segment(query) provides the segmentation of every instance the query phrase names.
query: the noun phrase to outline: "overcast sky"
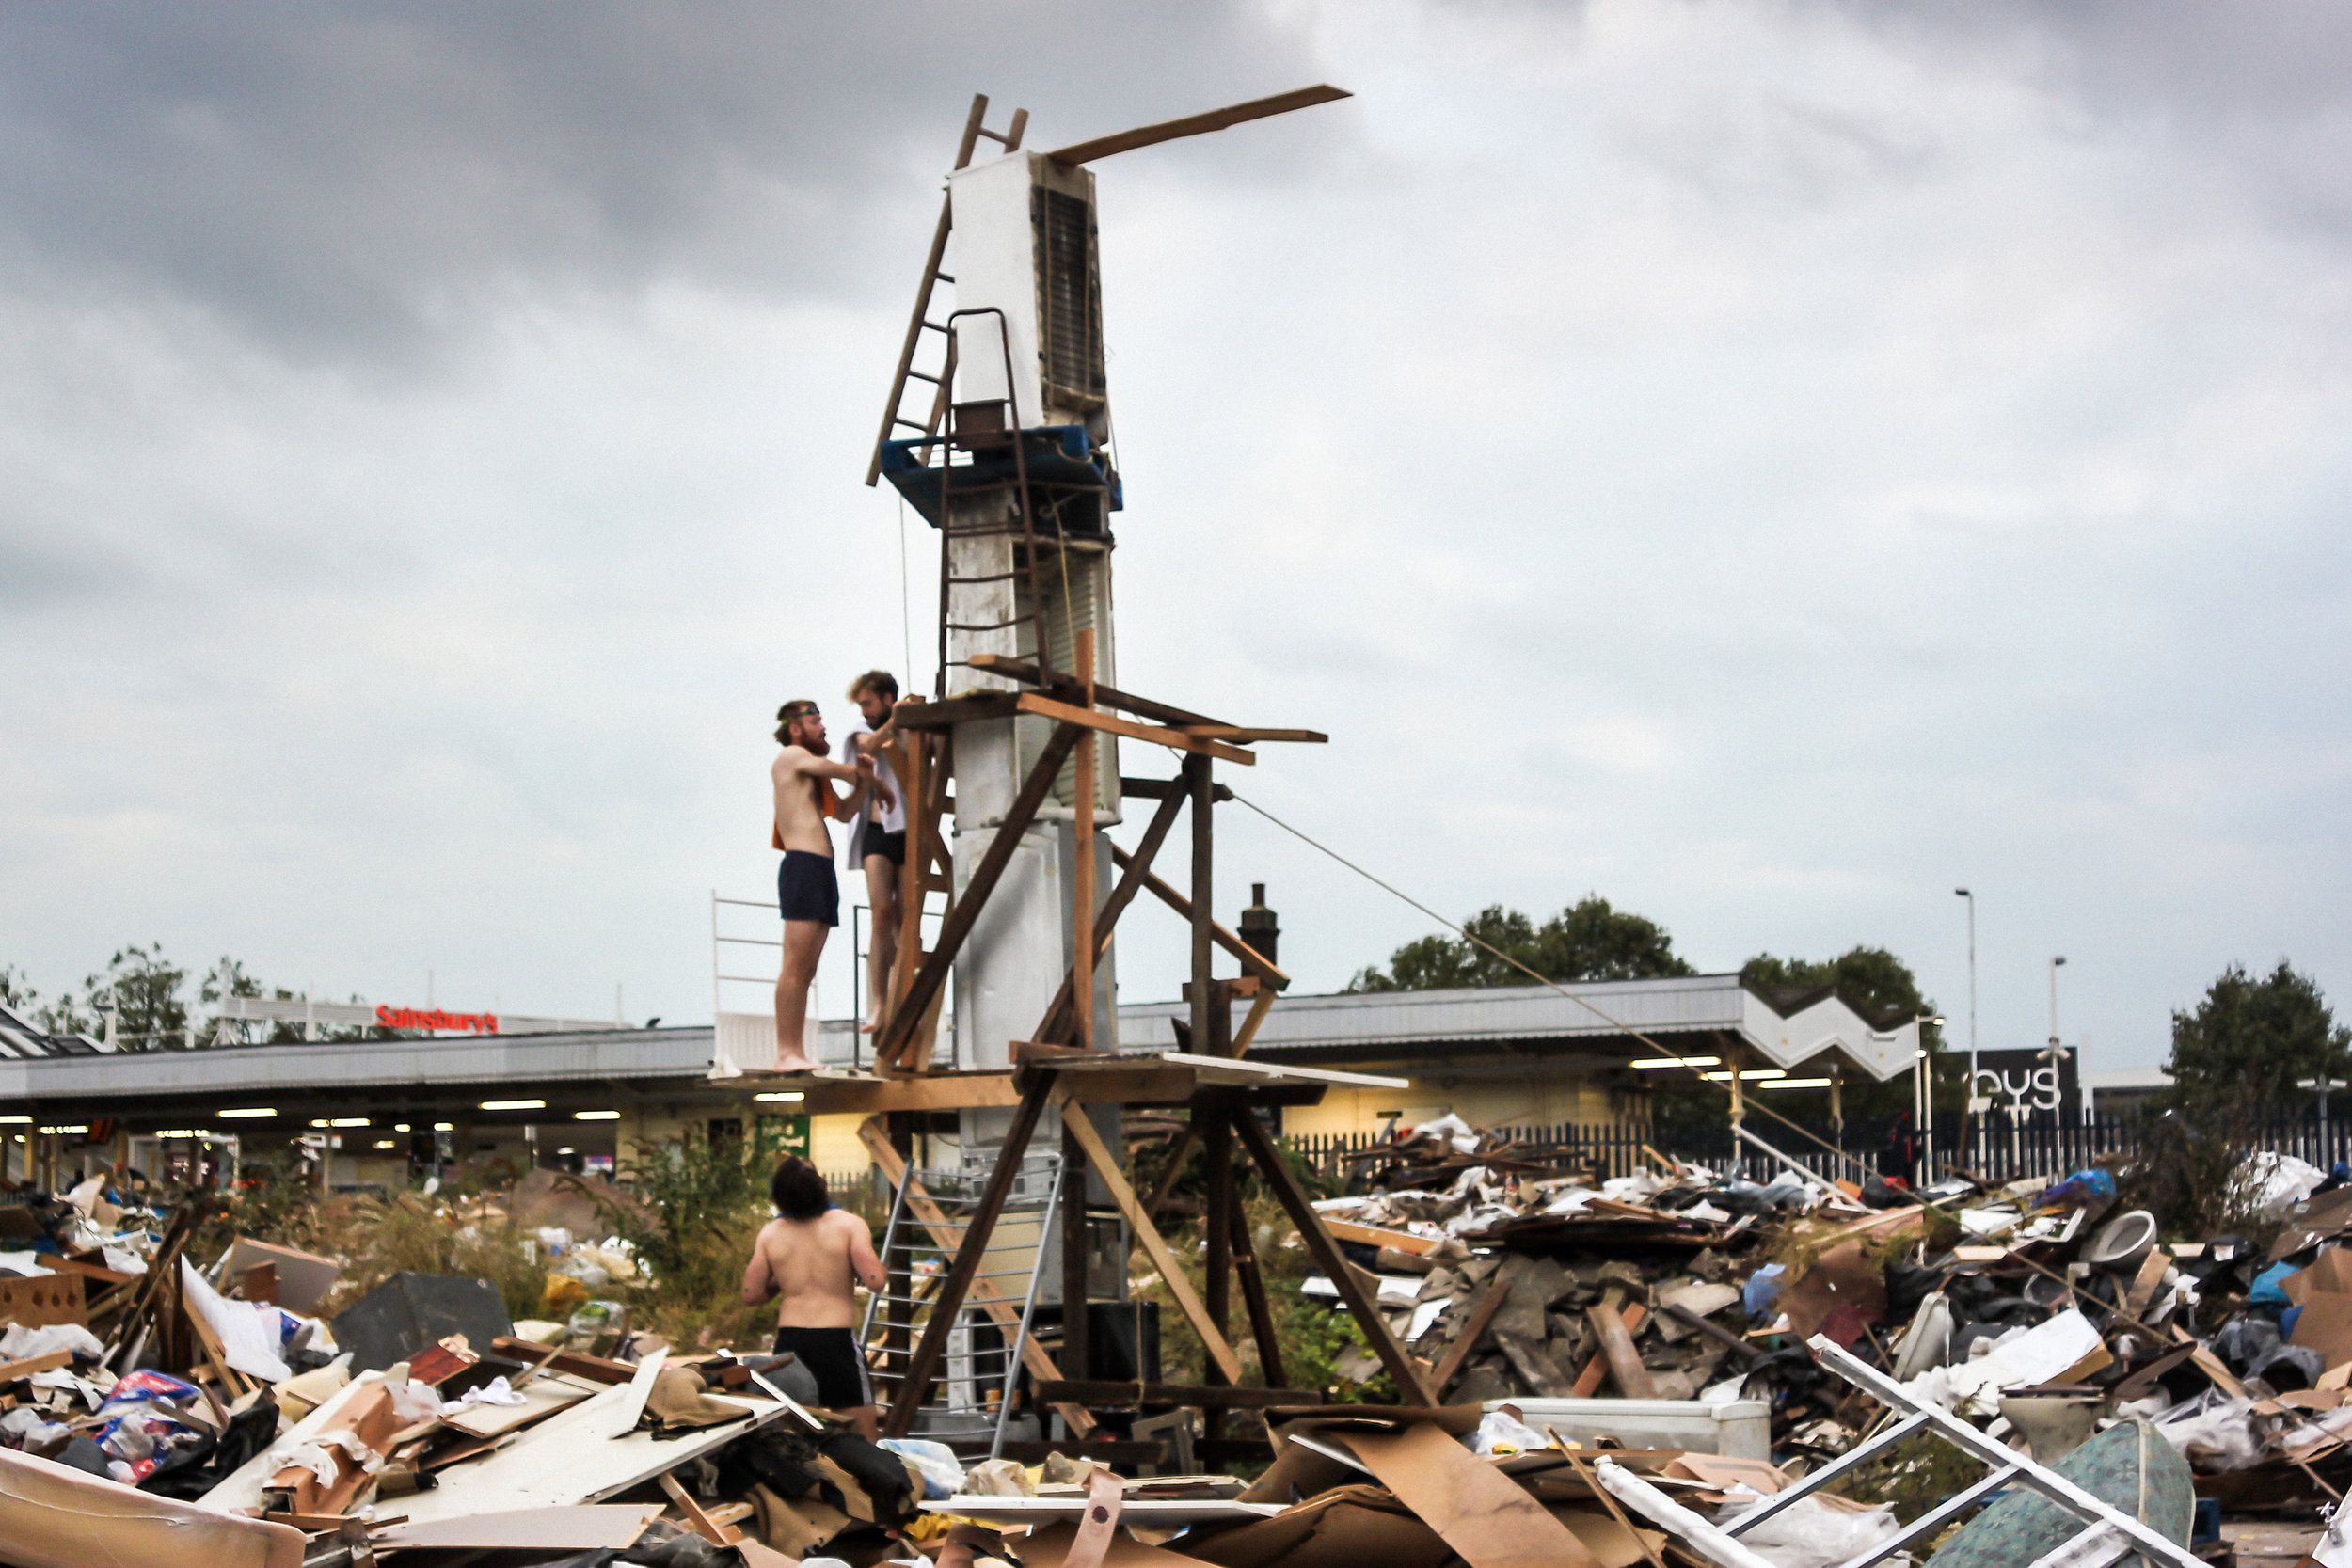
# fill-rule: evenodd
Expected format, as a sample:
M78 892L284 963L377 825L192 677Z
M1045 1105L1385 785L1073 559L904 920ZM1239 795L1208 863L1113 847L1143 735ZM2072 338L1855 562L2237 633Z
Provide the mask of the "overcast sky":
M1542 915L1593 890L1662 922L1696 965L1889 945L1966 1035L1965 883L1979 893L1983 1043L2034 1044L2047 1032L2046 959L2063 952L2060 1027L2104 1067L2160 1062L2169 1022L2227 963L2291 960L2352 1003L2352 746L2344 734L2352 431L2352 12L2307 6L1732 3L810 6L508 4L9 7L0 21L0 956L54 993L134 940L339 996L509 1009L709 1016L709 895L772 893L764 774L775 705L881 663L930 684L931 536L860 481L946 168L972 91L1029 109L1037 147L1327 80L1354 101L1099 164L1112 399L1128 487L1117 561L1121 684L1235 721L1326 729L1328 748L1271 748L1237 788L1455 918L1498 900ZM1237 810L1221 818L1220 913L1265 880L1301 988L1329 990L1431 922ZM1120 941L1126 995L1171 995L1182 942L1160 911L1138 909Z

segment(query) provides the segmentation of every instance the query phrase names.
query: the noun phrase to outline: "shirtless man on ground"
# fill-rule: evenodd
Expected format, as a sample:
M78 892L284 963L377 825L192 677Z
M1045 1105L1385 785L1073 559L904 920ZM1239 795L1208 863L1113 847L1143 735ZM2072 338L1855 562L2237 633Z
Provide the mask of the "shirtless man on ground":
M896 800L889 788L877 780L870 757L847 766L828 760L826 728L815 702L803 699L786 704L779 711L776 737L784 748L771 767L773 794L773 846L784 851L778 880L780 912L784 923L783 951L776 993L777 1072L813 1071L818 1065L803 1049L807 995L829 932L838 922L838 886L825 818L852 813L868 793L886 806ZM830 780L850 784L847 798L836 795Z
M836 1415L850 1415L859 1434L870 1440L879 1434L879 1413L852 1326L855 1317L853 1282L880 1293L887 1281L865 1221L832 1205L821 1175L800 1157L787 1156L771 1178L771 1194L781 1215L759 1231L742 1286L742 1301L754 1307L781 1296L774 1353L793 1354L817 1379L821 1406Z

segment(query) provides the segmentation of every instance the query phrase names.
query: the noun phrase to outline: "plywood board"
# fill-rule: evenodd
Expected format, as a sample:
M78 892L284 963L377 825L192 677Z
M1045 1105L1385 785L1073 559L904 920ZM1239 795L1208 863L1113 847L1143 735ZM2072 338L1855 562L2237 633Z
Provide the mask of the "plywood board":
M398 1549L448 1548L483 1550L525 1549L577 1551L624 1548L635 1543L648 1523L664 1512L663 1503L537 1508L466 1515L430 1523L405 1522L373 1535L371 1544L377 1552Z
M546 1418L592 1398L592 1390L571 1383L542 1378L522 1389L526 1403L516 1406L475 1404L453 1416L442 1418L446 1424L475 1438L493 1438Z
M1422 1423L1394 1435L1347 1433L1343 1440L1395 1496L1473 1568L1599 1568L1599 1559L1521 1487L1435 1426Z
M232 1278L263 1261L276 1266L278 1305L292 1311L310 1315L340 1277L342 1266L334 1259L292 1248L239 1237L227 1254L224 1279Z

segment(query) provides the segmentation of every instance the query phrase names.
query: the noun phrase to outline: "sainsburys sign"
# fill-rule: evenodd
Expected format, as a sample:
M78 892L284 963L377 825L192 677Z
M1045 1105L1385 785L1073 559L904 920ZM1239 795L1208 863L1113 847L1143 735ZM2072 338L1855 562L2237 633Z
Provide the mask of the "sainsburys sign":
M380 1027L492 1034L499 1033L499 1019L495 1013L452 1013L437 1009L419 1009L380 1006L375 1008L375 1022Z

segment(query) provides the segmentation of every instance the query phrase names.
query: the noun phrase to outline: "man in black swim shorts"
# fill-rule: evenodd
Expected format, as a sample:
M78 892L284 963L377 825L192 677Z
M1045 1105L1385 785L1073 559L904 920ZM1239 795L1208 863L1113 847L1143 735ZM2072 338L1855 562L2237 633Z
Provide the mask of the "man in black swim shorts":
M754 1307L779 1296L776 1354L791 1354L816 1376L821 1407L852 1418L862 1436L876 1436L879 1418L865 1360L850 1324L857 1319L853 1286L880 1292L887 1283L866 1223L854 1214L833 1206L822 1176L803 1160L787 1155L771 1177L771 1195L780 1215L760 1230L742 1284L741 1300Z
M779 908L784 926L783 953L776 990L777 1072L807 1071L818 1067L804 1050L808 993L829 932L838 922L838 888L832 862L833 844L824 822L854 812L869 795L878 801L895 800L895 793L877 780L870 758L848 766L828 760L825 725L814 701L797 700L781 707L776 736L783 748L771 768L773 796L772 847L785 852L778 878ZM835 794L834 781L851 785L847 797Z

